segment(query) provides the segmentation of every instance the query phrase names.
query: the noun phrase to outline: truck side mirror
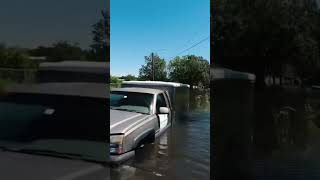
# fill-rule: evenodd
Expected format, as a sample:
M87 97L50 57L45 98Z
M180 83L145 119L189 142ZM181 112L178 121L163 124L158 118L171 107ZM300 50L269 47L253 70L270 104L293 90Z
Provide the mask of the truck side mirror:
M159 110L159 114L169 114L169 110L170 112L169 108L165 107L160 107Z

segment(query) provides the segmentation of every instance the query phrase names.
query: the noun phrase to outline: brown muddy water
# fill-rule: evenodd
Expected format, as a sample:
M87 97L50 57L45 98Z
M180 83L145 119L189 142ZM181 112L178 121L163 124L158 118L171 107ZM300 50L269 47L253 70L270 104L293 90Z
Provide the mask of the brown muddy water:
M205 180L210 179L210 114L208 106L209 103L208 98L204 98L204 96L197 96L195 101L194 108L187 116L182 119L176 119L173 125L152 144L145 145L144 147L136 151L135 157L127 162L118 167L114 167L110 168L110 178L113 180L129 180L152 179L171 179L178 180L182 179L195 180Z

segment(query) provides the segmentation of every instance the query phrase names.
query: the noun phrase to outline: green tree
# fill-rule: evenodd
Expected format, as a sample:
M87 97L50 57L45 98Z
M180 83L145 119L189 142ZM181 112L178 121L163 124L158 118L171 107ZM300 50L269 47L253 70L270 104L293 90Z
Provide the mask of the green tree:
M29 56L26 50L18 47L6 47L4 44L0 45L0 67L3 68L33 68L37 65L36 64L35 62L30 60L29 57Z
M115 88L116 88L120 87L123 80L118 77L110 75L110 87Z
M133 81L139 79L133 75L129 74L125 76L121 76L120 78L126 81Z
M78 43L76 43L72 44L67 41L58 41L51 46L49 47L40 46L35 49L30 50L30 55L35 56L46 56L48 60L53 61L73 60L85 60L86 58L86 52L80 48Z
M118 84L122 82L122 80L118 77L110 75L110 82L114 84Z
M69 42L65 41L61 41L54 44L53 45L52 49L54 53L53 55L52 53L52 58L57 61L68 60L84 60L85 57L84 56L82 49L80 48L78 43L70 44Z
M156 53L153 57L154 63L154 70L155 68L154 76L156 81L165 81L167 80L166 61L158 56ZM153 76L152 69L152 64L151 55L149 56L145 56L145 65L142 66L139 70L139 77L137 77L141 80L152 80Z
M318 22L319 16L317 7L314 0L245 0L233 1L221 0L211 4L214 12L217 16L213 17L213 25L216 27L213 35L212 53L215 58L214 63L218 65L254 72L257 76L257 85L264 88L264 78L267 69L271 69L272 73L281 74L281 66L285 64L290 64L296 67L301 77L306 77L311 75L319 68L319 41L316 40L316 31L319 24Z
M110 57L109 49L110 45L110 39L109 41L110 33L110 15L109 11L104 10L106 11L102 11L102 18L96 23L92 26L93 30L92 29L93 40L92 38L93 41L90 47L91 47L91 53L90 57L95 60L102 61L110 61L109 57Z
M171 61L170 61L168 69L169 69L169 77L171 81L183 83L188 84L192 86L198 86L203 85L201 86L209 87L210 79L210 66L209 62L202 57L200 56L190 55L189 55L181 57L177 57Z

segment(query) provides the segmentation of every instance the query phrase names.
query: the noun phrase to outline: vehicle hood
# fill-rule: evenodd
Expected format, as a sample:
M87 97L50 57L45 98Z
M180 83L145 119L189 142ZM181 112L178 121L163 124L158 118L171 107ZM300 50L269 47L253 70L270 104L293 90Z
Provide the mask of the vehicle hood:
M148 115L134 112L130 112L118 110L110 110L110 134L118 133L122 133L129 127L138 121L145 119L151 115Z
M92 163L78 160L73 160L46 156L36 155L32 155L19 153L9 152L0 152L0 159L1 179L10 180L26 179L39 180L82 180L92 179L99 180L108 180L110 175L109 174L109 168L96 163Z

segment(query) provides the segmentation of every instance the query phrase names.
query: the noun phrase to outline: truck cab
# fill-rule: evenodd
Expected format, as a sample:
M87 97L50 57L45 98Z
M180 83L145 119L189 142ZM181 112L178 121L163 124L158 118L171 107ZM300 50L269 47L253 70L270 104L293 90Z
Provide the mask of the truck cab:
M163 90L147 88L116 88L111 90L110 95L110 162L113 164L119 164L134 156L135 150L144 144L151 143L169 127L171 126L172 120L172 107L169 93Z
M190 101L189 103L190 97L190 86L191 85L174 82L153 81L125 81L122 83L122 87L129 88L129 87L144 88L149 88L162 90L166 92L170 98L171 102L173 119L175 119L177 115L183 115L189 111L189 107Z

